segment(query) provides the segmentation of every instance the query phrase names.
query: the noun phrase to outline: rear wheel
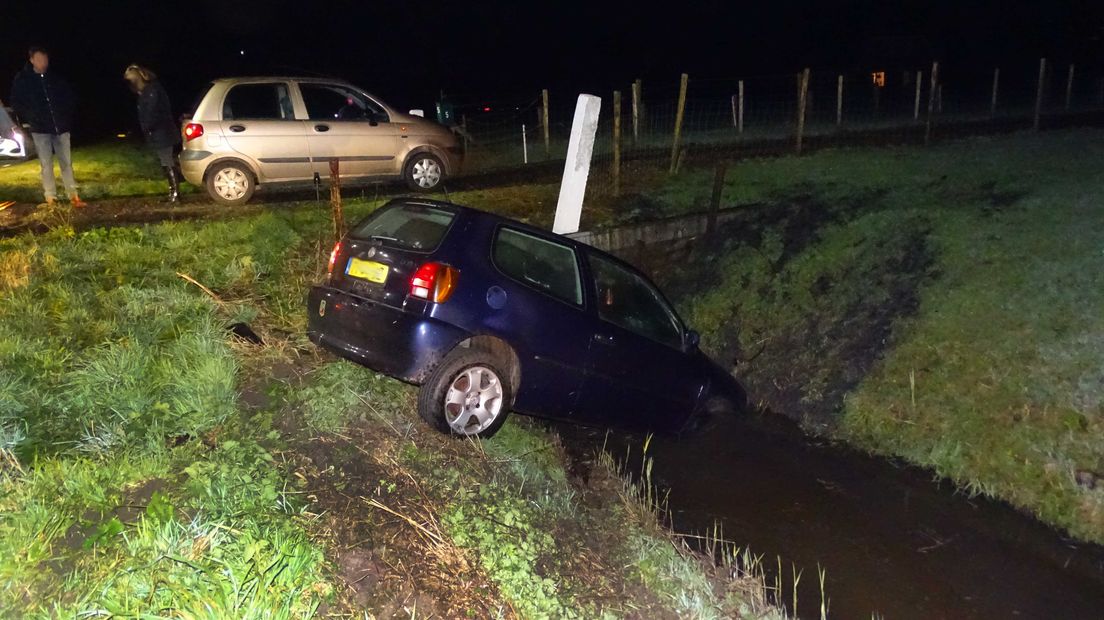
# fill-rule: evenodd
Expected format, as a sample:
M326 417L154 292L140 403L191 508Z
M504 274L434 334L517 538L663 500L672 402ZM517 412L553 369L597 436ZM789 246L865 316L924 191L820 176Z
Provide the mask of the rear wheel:
M486 438L492 436L504 423L512 403L513 393L506 370L492 354L480 349L455 349L447 356L421 387L418 398L418 410L421 417L434 428L446 434Z
M240 205L249 201L255 190L255 183L251 171L242 164L234 162L226 162L215 165L207 175L206 186L209 195L218 203L228 205Z
M410 157L404 169L404 179L409 187L413 190L427 192L433 190L440 184L444 177L444 168L440 159L430 153L419 153Z

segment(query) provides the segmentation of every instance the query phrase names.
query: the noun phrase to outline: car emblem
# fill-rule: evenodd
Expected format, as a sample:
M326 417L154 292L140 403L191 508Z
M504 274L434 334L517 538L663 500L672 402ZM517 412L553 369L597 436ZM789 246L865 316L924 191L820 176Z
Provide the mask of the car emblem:
M367 252L366 256L369 258L373 258L377 253L377 249L375 247L371 247Z
M326 304L326 300L322 299L319 305L318 313L320 317L324 317L325 316Z

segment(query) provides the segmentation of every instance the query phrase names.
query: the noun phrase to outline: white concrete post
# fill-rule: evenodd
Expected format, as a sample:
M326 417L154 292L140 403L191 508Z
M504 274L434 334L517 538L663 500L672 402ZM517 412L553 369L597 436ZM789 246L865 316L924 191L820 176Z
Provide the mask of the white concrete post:
M523 154L523 163L526 164L528 163L527 148L526 125L522 124L522 132Z
M570 234L579 230L582 208L594 145L600 110L601 101L599 97L582 93L578 98L571 129L563 176L553 226L553 232L559 234Z

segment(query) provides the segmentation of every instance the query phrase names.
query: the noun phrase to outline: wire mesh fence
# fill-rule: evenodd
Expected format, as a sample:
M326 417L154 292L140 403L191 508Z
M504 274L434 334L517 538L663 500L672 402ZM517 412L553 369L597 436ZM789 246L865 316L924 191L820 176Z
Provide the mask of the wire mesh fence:
M971 135L1062 126L1078 122L1104 120L1104 66L1076 66L1066 62L1044 62L979 70L947 65L903 68L873 72L810 70L803 84L802 74L749 76L732 78L688 79L684 94L678 76L665 83L627 83L615 93L595 93L603 99L588 192L615 191L636 178L716 161L835 146L922 143ZM503 103L464 106L456 120L466 148L464 174L477 174L564 161L576 94L550 93L547 107L544 93L538 92ZM620 99L620 110L614 111L614 100Z

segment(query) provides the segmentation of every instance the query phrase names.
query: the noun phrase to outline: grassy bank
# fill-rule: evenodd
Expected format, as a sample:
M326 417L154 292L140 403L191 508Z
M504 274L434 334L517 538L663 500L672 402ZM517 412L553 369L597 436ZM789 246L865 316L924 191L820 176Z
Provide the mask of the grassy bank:
M276 209L232 220L76 232L67 227L0 241L0 585L0 615L21 617L174 616L217 618L297 618L317 615L391 617L715 617L772 614L759 580L732 576L738 566L716 568L670 537L609 468L596 466L584 479L569 473L556 435L521 418L512 419L492 443L462 442L431 434L415 421L409 388L318 352L303 339L305 289L324 270L328 225L317 210ZM264 344L235 337L227 326L248 323ZM346 206L355 218L375 205L354 201Z
M768 407L802 420L809 427L873 451L900 456L950 477L971 491L1001 497L1082 538L1104 543L1104 418L1103 293L1097 282L1104 249L1104 177L1097 162L1104 153L1104 132L1085 130L971 140L934 147L824 151L807 157L748 161L729 170L725 204L754 204L721 240L703 249L671 282L707 276L718 284L706 291L681 290L681 302L691 322L704 330L707 349L728 361ZM668 210L688 208L709 192L709 173L685 174L667 185L657 201Z
M86 200L162 194L168 189L156 157L153 152L136 143L117 141L75 148L73 152L74 176L78 184L81 197ZM14 163L0 170L0 201L9 200L25 203L39 203L43 201L38 160L34 159L19 163ZM55 173L59 196L64 198L65 189L55 165ZM181 191L192 191L194 187L185 184Z

